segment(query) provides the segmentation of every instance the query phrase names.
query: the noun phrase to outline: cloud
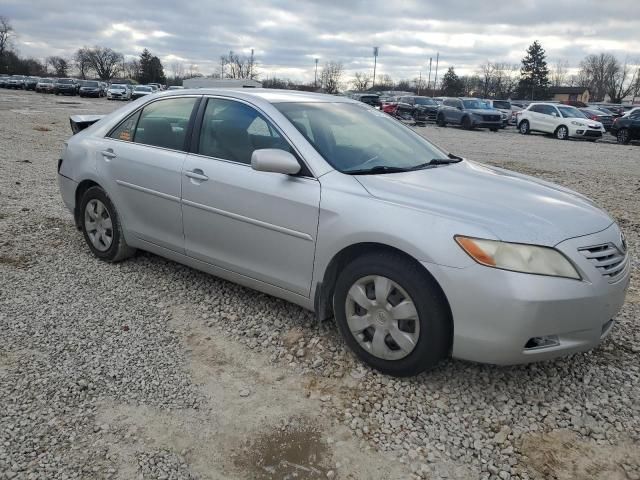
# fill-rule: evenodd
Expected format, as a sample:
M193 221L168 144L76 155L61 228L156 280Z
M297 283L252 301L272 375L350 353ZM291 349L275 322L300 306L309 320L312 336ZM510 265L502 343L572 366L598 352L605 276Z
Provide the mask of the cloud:
M395 79L416 77L428 68L429 58L439 52L441 67L455 66L458 73L472 73L486 60L518 63L531 42L537 38L547 51L549 63L566 59L574 69L586 54L608 50L621 58L640 56L640 3L636 0L601 1L513 0L496 4L471 0L414 0L351 2L340 0L265 0L261 2L238 0L232 2L147 0L132 2L128 0L92 1L4 0L2 14L10 18L18 35L17 45L22 55L40 58L56 54L70 57L78 47L96 45L108 46L128 56L137 56L144 47L166 61L197 65L204 74L219 70L219 58L230 50L247 54L253 48L263 76L287 76L300 80L311 80L314 73L314 59L341 61L349 74L369 70L373 67L372 46L379 46L378 72L390 74Z

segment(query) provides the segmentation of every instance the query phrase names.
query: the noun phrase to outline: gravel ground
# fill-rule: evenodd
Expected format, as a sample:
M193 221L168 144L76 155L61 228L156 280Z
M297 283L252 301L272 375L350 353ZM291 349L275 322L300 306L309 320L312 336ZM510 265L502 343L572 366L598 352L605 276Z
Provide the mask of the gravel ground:
M597 350L550 362L505 368L449 360L434 371L412 379L390 379L360 365L345 348L333 324L316 325L311 314L291 304L209 276L144 252L118 265L105 264L91 257L58 194L54 170L62 143L69 135L68 116L72 113L107 113L119 105L103 100L83 100L0 90L0 388L0 478L434 478L505 479L562 478L640 479L640 296L637 259L627 301L609 338ZM454 153L558 182L591 197L619 220L633 252L640 246L640 147L604 143L560 142L541 135L522 136L508 131L495 133L428 126L417 130Z

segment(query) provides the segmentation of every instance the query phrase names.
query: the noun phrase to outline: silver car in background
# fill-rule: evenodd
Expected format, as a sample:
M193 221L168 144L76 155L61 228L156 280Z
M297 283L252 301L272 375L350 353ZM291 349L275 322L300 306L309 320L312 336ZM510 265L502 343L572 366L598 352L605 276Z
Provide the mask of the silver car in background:
M71 117L75 135L67 141L58 167L60 192L94 256L110 262L124 260L139 248L312 309L321 321L333 316L347 344L364 362L387 374L402 376L418 374L448 356L480 362L510 364L542 360L593 348L610 332L629 283L630 261L624 236L611 217L580 194L542 180L465 160L442 150L386 114L354 100L336 96L276 90L174 90L146 96L106 116Z

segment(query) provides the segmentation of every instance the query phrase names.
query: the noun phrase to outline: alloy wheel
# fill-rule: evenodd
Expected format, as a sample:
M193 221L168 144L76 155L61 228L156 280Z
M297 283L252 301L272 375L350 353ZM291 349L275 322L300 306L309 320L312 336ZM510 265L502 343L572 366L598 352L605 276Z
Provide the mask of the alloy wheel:
M418 341L420 332L420 325L417 310L413 301L406 291L398 284L387 277L376 275L370 275L357 280L349 289L346 300L346 318L349 329L360 346L367 352L376 357L387 360L396 360L406 357L414 350Z
M623 144L625 144L629 143L629 136L628 132L626 128L622 128L624 129L619 130L617 134L617 139L618 143Z
M84 221L85 229L93 247L102 252L107 251L110 247L113 241L113 228L111 216L105 205L99 199L92 199L86 204L84 215Z
M556 133L556 137L561 140L563 140L567 138L568 132L566 127L562 126L560 127L559 127Z

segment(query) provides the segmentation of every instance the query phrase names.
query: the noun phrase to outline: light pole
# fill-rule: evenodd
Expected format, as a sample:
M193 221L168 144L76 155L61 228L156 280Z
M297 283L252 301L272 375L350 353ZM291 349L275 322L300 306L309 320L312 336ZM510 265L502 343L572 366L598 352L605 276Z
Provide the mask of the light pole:
M427 94L428 94L430 87L430 83L432 67L432 57L430 57L429 66L428 80L427 87ZM432 93L431 96L433 96Z
M319 59L317 58L315 58L315 74L314 85L317 90L317 81L318 63Z
M439 62L439 52L437 52L436 60L435 73L433 88L435 90L437 87L438 66Z
M375 85L375 78L376 74L377 58L379 49L376 45L376 47L373 47L374 65L373 73L372 88L372 90Z

